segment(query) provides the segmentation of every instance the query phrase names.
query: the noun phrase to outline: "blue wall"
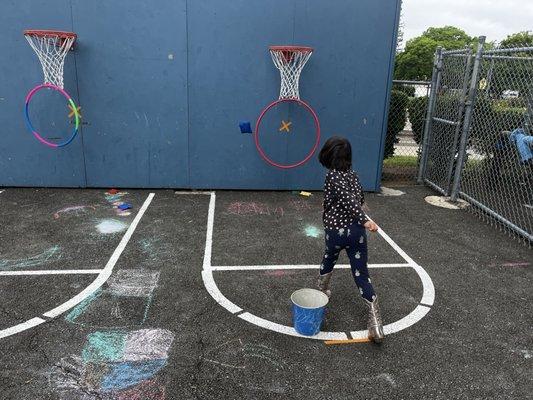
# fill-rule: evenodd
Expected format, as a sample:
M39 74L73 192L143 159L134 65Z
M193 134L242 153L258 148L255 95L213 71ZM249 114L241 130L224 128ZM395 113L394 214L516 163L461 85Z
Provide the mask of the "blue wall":
M284 171L269 166L257 154L252 135L239 133L238 122L245 121L255 122L261 110L279 95L279 73L272 63L267 49L270 44L300 44L314 47L315 51L302 73L300 95L317 111L322 127L322 142L334 133L351 139L354 151L354 163L367 190L379 188L384 131L399 12L399 0L160 0L156 2L137 0L4 0L0 16L0 130L0 186L233 188L242 189L321 189L324 172L315 157L302 167ZM68 55L65 67L65 88L82 108L83 124L78 137L67 148L51 149L39 143L26 129L22 111L26 93L43 79L39 61L21 34L27 28L69 30L79 34L76 49ZM312 130L307 134L281 137L268 149L280 161L292 162L312 145ZM36 102L34 112L50 124L66 125L66 112L58 112L59 105L45 98ZM293 124L309 125L309 116L293 112Z

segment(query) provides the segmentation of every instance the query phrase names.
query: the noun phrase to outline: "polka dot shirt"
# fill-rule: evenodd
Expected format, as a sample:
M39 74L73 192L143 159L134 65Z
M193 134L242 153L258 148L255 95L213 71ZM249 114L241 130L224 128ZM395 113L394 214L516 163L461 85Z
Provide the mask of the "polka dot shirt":
M323 216L323 221L325 229L338 229L347 227L351 225L355 222L363 226L369 219L363 211L362 206L364 203L364 193L357 174L353 170L345 171L330 170L326 176L324 187L324 200L323 205L324 209Z

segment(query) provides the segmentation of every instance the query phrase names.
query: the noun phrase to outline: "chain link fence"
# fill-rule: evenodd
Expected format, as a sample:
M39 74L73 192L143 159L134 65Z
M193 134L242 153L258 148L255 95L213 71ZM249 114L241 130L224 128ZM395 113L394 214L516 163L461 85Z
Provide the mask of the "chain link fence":
M453 201L462 198L473 206L469 208L486 220L500 227L532 246L533 238L533 46L486 49L483 37L476 49L466 49L447 52L437 49L432 80L433 89L428 100L428 109L424 131L418 178Z
M383 166L382 181L389 181L402 182L409 181L414 182L417 176L420 152L420 144L423 132L430 86L430 82L422 81L410 81L394 80L392 90L388 118L388 128L385 146L385 155Z

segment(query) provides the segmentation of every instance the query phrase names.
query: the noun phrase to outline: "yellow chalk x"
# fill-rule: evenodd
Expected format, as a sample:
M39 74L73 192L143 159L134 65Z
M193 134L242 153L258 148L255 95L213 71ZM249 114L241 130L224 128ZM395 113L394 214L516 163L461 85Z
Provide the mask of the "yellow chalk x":
M303 196L308 197L312 196L312 193L304 191L301 191L299 194Z

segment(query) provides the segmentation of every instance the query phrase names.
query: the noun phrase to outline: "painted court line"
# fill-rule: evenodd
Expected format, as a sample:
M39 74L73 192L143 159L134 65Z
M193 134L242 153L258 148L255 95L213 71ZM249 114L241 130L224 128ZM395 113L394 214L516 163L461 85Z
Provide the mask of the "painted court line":
M368 330L351 331L349 336L343 332L321 332L317 335L311 337L299 335L293 328L264 319L245 311L225 297L219 289L213 277L213 271L239 271L276 270L292 269L297 270L316 269L318 265L263 265L233 266L211 266L216 193L211 191L210 197L202 277L207 290L217 303L242 319L265 329L293 336L329 341L335 341L335 344L361 342L368 341ZM427 272L410 257L380 228L378 232L389 245L404 259L407 263L387 264L370 264L369 268L413 268L421 280L423 292L422 299L413 311L399 320L383 326L385 334L391 334L408 328L423 318L430 310L435 298L435 291L433 283ZM337 265L336 268L350 268L350 265Z
M117 261L124 250L135 230L138 224L151 202L155 194L150 193L126 232L104 268L100 270L93 270L93 273L99 273L96 279L80 293L66 302L51 310L42 315L48 319L56 317L75 306L91 295L103 285L110 276ZM6 329L0 330L0 339L16 334L46 322L43 318L35 317L25 322ZM91 270L79 270L77 273L84 273ZM25 271L29 273L34 271Z
M287 334L287 335L305 338L310 338L296 332L294 328L279 324L273 322L256 316L250 313L246 312L237 316L244 320L266 329L273 330L277 332ZM319 332L318 334L312 337L313 339L324 340L346 340L348 339L347 335L343 332Z
M81 274L98 274L102 272L102 269L88 269L84 270L37 270L15 271L0 271L0 276L17 276L38 275L58 275Z
M208 191L175 191L174 194L183 195L211 195L212 192Z
M318 264L304 264L300 265L258 265L236 266L213 266L208 269L215 271L245 271L268 270L298 270L313 269L318 270ZM412 266L409 264L368 264L368 268L409 268ZM345 264L337 264L334 269L349 269L351 265Z
M46 322L44 319L37 317L34 318L26 321L22 323L3 330L0 330L0 339L16 334L28 329L32 328L45 322Z
M104 284L111 274L115 265L130 239L145 212L155 195L154 193L150 193L134 219L104 268L95 280L80 293L66 302L55 308L43 314L46 317L54 318L75 306L92 294Z

